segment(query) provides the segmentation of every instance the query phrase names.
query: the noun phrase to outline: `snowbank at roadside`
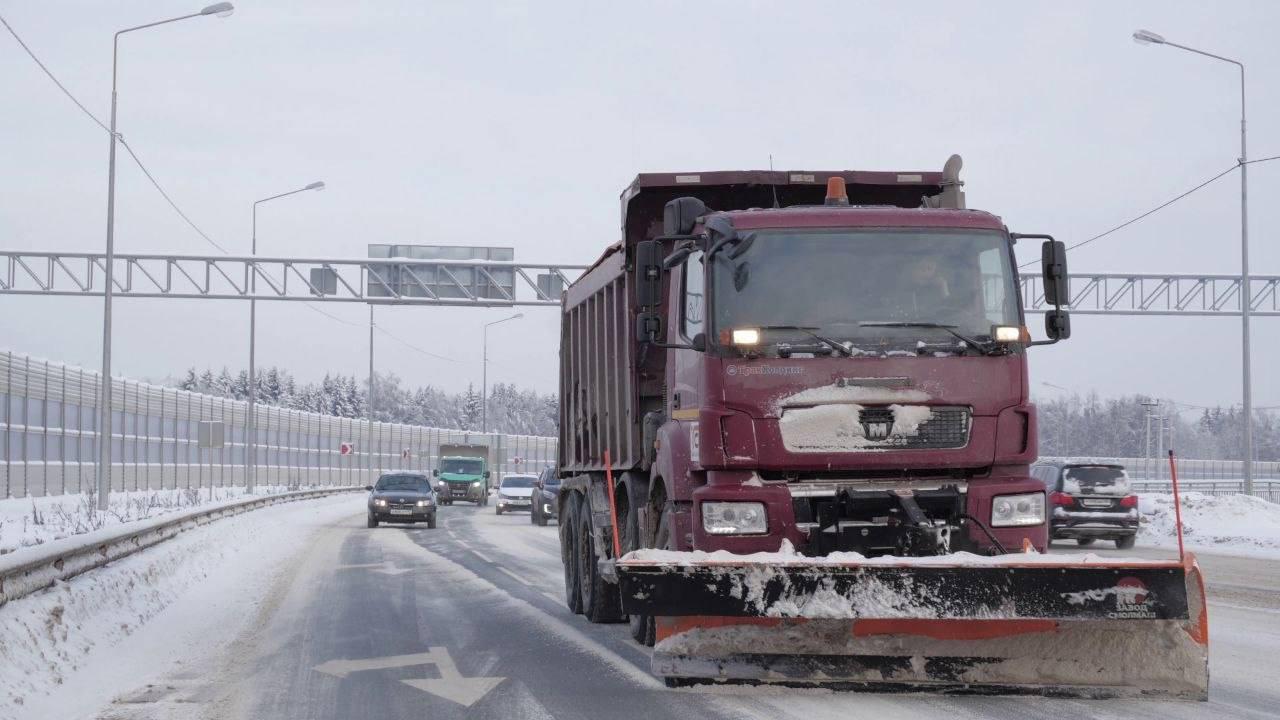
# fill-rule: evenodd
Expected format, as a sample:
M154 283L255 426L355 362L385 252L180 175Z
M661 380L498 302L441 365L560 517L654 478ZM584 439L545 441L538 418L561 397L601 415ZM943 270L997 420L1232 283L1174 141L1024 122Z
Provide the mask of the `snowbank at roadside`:
M1274 558L1280 558L1280 505L1255 497L1243 495L1211 495L1195 492L1181 493L1184 544L1190 549L1216 553ZM1141 522L1138 544L1177 548L1176 521L1172 494L1153 494L1139 495Z
M99 511L96 506L96 494L81 494L39 497L0 499L0 556L47 544L68 537L101 533L117 530L120 525L155 518L171 513L196 509L210 509L249 497L242 487L200 488L115 492L110 495L108 511ZM259 486L251 496L255 497L281 493L296 489L283 486Z
M0 606L0 719L99 717L96 711L123 691L141 686L159 673L172 670L176 663L189 664L234 638L239 628L254 618L255 609L278 572L311 542L315 530L363 512L361 497L347 494L267 507L191 530L159 545L40 592Z

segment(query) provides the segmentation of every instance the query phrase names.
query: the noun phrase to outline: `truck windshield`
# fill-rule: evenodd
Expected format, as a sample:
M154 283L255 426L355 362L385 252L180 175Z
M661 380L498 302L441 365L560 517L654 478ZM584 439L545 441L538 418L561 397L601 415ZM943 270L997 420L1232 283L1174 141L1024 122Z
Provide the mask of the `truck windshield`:
M725 336L735 328L762 328L762 350L782 342L814 344L814 336L849 343L862 350L899 346L911 350L919 341L938 346L956 345L955 333L980 340L990 339L991 325L1021 325L1008 243L1003 235L993 231L824 229L811 231L763 230L747 233L734 248L713 255L714 331Z
M442 473L479 475L482 472L483 462L476 459L445 459L442 460L440 469Z

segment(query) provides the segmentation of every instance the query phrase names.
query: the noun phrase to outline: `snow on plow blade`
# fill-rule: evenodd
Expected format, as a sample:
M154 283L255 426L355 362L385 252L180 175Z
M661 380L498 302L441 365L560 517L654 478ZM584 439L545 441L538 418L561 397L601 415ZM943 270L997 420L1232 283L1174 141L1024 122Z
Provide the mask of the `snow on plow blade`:
M1207 608L1199 569L1191 555L1184 562L1106 560L1093 556L1064 561L1064 556L1010 555L997 558L881 558L848 563L796 556L783 561L737 556L644 551L623 557L616 565L625 612L656 616L653 672L665 678L837 684L872 687L910 687L945 691L1028 692L1096 697L1142 695L1207 700Z

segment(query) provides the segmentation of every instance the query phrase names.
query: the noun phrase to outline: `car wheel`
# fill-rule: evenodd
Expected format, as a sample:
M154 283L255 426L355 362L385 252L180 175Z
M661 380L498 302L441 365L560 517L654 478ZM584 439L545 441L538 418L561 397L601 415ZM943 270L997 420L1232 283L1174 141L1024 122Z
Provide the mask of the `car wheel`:
M1094 538L1077 538L1076 541L1078 545L1082 547L1086 547L1094 544L1095 540Z
M379 522L371 512L367 517L367 528L376 528L379 526Z
M571 612L578 614L582 613L581 594L578 578L576 550L577 546L576 525L573 521L577 516L578 497L577 493L571 493L566 500L566 506L563 512L568 521L561 523L559 530L564 577L566 605Z
M1134 547L1136 543L1136 535L1128 535L1115 538L1115 544L1118 549L1130 549Z
M430 529L436 529L436 518L434 514L427 519L427 527Z
M546 514L539 513L537 520L537 525L543 527L547 527L548 521Z
M530 520L531 524L538 524L538 515L536 505L532 505L530 511Z
M496 506L495 509L495 514L500 516L503 512L501 506Z

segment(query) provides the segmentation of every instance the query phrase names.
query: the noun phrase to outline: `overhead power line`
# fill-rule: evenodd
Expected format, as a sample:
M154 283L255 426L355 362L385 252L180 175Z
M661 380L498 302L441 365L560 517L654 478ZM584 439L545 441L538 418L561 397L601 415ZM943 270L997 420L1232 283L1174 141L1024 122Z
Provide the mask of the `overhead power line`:
M230 254L223 246L214 240L193 221L173 199L143 162L134 149L118 132L116 138L148 180L179 217L209 244L224 254ZM110 128L83 104L56 76L40 59L1 14L0 21L23 50L57 88L86 116L103 131L110 135ZM378 330L409 348L430 357L450 362L458 362L457 360L428 352L411 344L388 331L378 327ZM309 303L303 303L309 308L337 322L354 327L364 327L360 324L349 322L327 312Z
M1271 156L1248 161L1234 165L1185 192L1133 218L1090 238L1068 246L1068 249L1074 249L1091 243L1137 222L1179 201L1229 174L1241 166L1277 160L1280 156ZM1019 269L1028 267L1037 263L1037 260L1019 265Z

